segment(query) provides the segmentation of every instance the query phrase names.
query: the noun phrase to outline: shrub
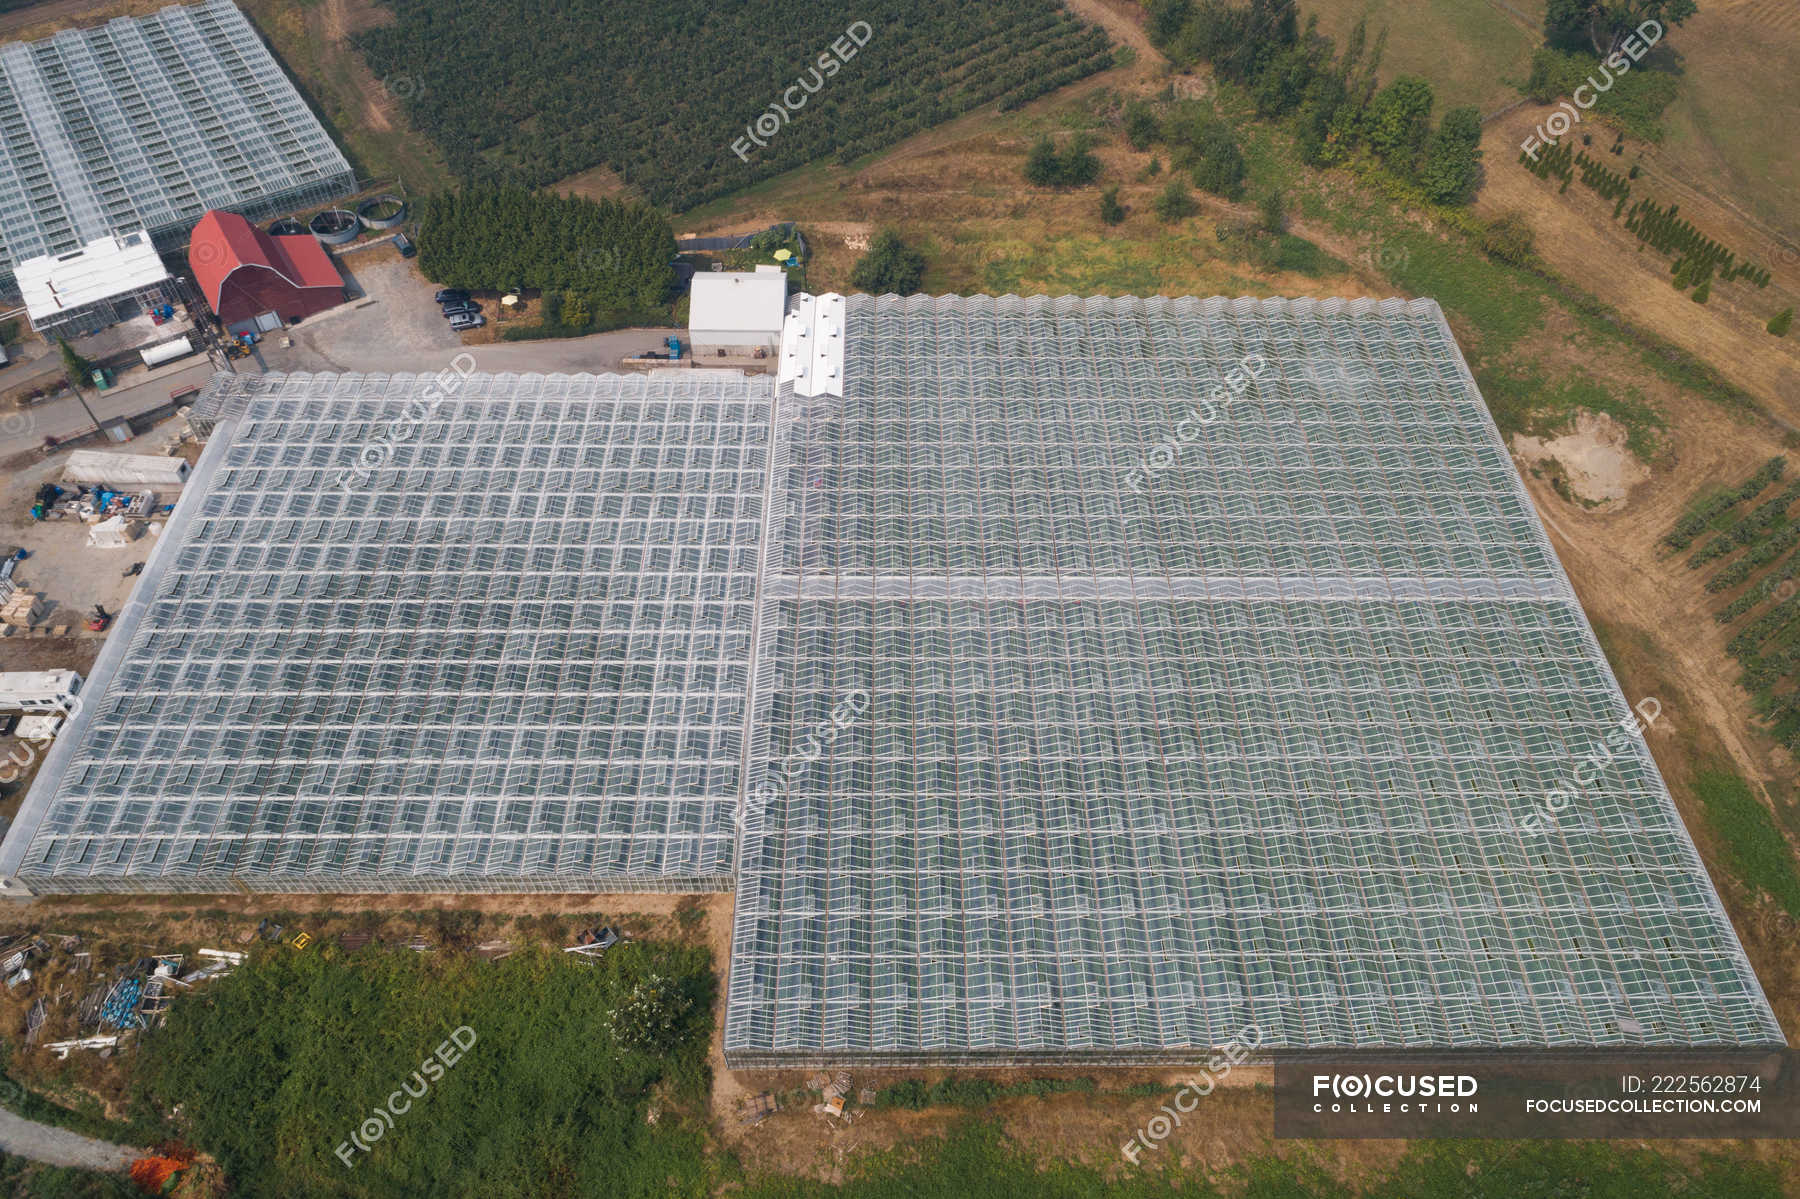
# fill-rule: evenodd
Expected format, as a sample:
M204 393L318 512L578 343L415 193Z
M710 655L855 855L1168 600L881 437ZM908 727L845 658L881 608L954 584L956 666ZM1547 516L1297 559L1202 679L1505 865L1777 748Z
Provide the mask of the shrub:
M1707 303L1710 297L1710 280L1702 283L1694 292L1690 298L1695 302L1703 305Z
M1101 195L1099 210L1101 219L1105 225L1114 226L1122 223L1126 216L1126 210L1118 198L1119 188L1115 185L1104 190Z
M1794 309L1790 306L1775 315L1766 325L1767 332L1778 337L1784 337L1788 332L1792 324L1794 313Z
M1161 221L1172 223L1193 215L1198 209L1187 186L1178 179L1171 179L1163 191L1159 194L1155 204L1155 212Z
M1060 165L1053 140L1047 134L1040 137L1029 150L1023 169L1024 178L1035 186L1052 186L1058 178Z
M1284 194L1278 189L1272 189L1261 197L1259 205L1263 230L1278 235L1285 233L1287 228Z
M1147 150L1159 135L1159 124L1153 109L1141 101L1132 101L1127 105L1124 115L1124 130L1128 143L1136 150Z
M1677 85L1674 76L1640 65L1626 74L1615 74L1614 86L1599 95L1592 112L1616 118L1631 135L1647 140L1661 140L1661 114L1674 97ZM1567 52L1545 47L1535 52L1524 92L1537 103L1549 103L1569 95L1592 76L1601 77L1602 65L1592 52Z
M1510 211L1501 214L1488 223L1482 233L1481 246L1490 257L1515 265L1525 265L1531 262L1535 254L1535 238L1531 225L1521 213Z
M1242 184L1247 172L1243 157L1231 130L1223 121L1210 121L1202 130L1194 146L1191 173L1194 183L1204 190L1235 200L1242 193Z
M676 980L660 974L650 974L639 980L612 1013L614 1035L619 1044L630 1051L661 1055L673 1050L682 1037L686 1018L692 1006L691 998Z
M1100 174L1101 164L1091 150L1092 140L1085 134L1076 136L1065 150L1058 152L1048 134L1040 138L1029 151L1024 167L1024 175L1028 182L1038 186L1061 187L1079 186L1092 182Z
M878 235L870 249L856 264L852 273L852 285L862 291L873 295L892 294L906 296L918 291L923 279L925 260L922 253L908 246L894 230L885 230Z

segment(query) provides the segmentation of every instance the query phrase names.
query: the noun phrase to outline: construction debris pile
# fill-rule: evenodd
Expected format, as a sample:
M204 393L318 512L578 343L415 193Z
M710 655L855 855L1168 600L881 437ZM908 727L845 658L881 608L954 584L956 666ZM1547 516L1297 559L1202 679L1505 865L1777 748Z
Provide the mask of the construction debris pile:
M166 953L134 958L109 973L96 972L92 955L79 936L30 932L0 943L0 976L11 993L41 989L27 1009L25 1045L42 1047L64 1060L75 1050L95 1050L109 1057L127 1037L161 1027L175 995L209 979L221 977L246 960L244 953L202 947L193 956L198 960L190 966L184 953ZM74 1034L63 1040L42 1042L47 1028Z
M37 520L75 519L88 523L94 523L115 516L144 518L151 515L157 510L157 494L152 491L125 492L98 486L76 485L73 489L45 483L37 492L31 510L32 517Z

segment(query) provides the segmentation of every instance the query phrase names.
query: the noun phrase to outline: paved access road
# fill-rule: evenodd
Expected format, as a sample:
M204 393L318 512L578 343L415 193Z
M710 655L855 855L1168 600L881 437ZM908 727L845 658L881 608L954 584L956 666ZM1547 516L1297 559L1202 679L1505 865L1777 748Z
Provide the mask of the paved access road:
M93 423L72 393L61 397L0 414L0 460L41 445L46 437L64 438L92 429ZM185 386L202 386L215 372L204 356L196 356L188 367L158 374L131 385L121 385L101 394L85 388L82 397L100 420L135 416L167 403L170 392ZM237 369L256 369L253 362L245 361Z

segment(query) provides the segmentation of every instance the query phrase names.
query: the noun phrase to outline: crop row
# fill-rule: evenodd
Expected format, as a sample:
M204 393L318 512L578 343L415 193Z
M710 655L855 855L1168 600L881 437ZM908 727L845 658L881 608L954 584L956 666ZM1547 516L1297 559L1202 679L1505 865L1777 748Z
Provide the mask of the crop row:
M356 41L377 77L406 76L408 114L438 145L462 182L542 186L604 165L658 206L683 210L807 163L859 157L991 101L1009 108L1114 64L1108 37L1050 0L994 0L978 5L938 0L883 0L797 5L761 0L719 6L709 0L673 0L657 5L547 5L525 0L386 0L397 20L357 35ZM481 104L450 103L473 86L480 88Z

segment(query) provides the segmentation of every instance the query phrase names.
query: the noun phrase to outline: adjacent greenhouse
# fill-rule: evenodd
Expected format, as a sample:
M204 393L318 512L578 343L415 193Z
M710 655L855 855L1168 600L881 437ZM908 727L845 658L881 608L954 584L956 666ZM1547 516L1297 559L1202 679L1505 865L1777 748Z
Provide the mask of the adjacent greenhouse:
M65 252L110 235L143 228L164 244L177 238L207 209L228 209L255 218L330 200L354 189L354 173L243 14L227 0L211 0L203 5L167 8L140 18L119 17L94 28L64 31L42 41L0 45L0 279L10 286L15 262Z
M1195 1061L1211 1046L1454 1046L1781 1042L1781 1033L1434 303L850 298L841 396L782 401L787 510L765 576L762 745L740 854L725 1056L734 1067L853 1062Z
M221 376L207 402L218 422L191 484L204 499L177 512L128 609L91 676L89 705L51 753L17 826L42 821L16 872L46 890L569 890L722 888L729 886L770 420L767 387L707 373L670 383L638 377L457 376Z

